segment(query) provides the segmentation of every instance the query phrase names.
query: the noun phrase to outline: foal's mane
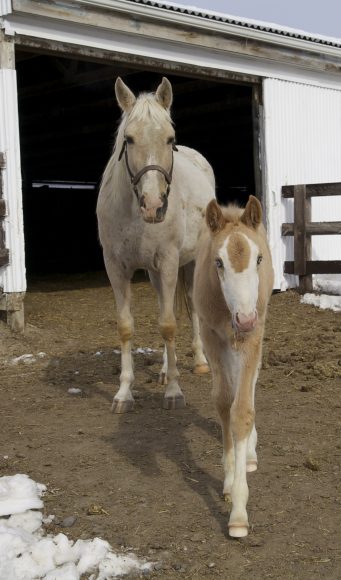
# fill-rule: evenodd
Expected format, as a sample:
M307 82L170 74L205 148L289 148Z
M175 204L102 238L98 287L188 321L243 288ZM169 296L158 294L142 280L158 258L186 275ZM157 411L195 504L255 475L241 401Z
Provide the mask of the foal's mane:
M244 211L244 208L241 208L237 205L233 203L229 204L229 205L221 207L223 215L230 223L235 224L237 225L240 221L240 219Z

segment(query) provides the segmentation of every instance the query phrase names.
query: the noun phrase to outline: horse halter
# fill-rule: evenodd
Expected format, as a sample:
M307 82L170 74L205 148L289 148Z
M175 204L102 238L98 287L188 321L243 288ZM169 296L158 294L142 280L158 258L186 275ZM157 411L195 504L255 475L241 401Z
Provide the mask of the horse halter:
M167 183L166 195L168 199L172 177L174 160L174 156L173 152L178 150L174 142L172 145L172 159L171 168L168 173L162 166L158 165L149 165L145 166L139 171L134 175L130 167L128 158L127 145L127 141L125 138L117 161L120 161L124 153L125 159L127 169L130 177L133 190L138 199L138 192L137 185L143 175L147 172L151 170L155 170L161 172L164 176Z

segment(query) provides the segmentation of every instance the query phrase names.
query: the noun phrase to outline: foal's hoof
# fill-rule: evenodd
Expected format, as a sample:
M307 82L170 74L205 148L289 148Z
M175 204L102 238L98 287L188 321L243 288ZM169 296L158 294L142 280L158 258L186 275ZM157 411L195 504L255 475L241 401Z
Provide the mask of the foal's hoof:
M253 472L257 470L258 464L256 460L249 460L247 461L246 470L248 472Z
M229 536L232 537L237 538L246 537L248 534L248 527L247 525L237 524L232 524L228 526L229 528Z
M200 365L196 365L193 369L193 374L200 375L206 374L210 372L210 369L208 365L206 364L202 364Z
M169 410L180 409L185 407L186 406L185 399L183 395L178 395L174 397L164 397L163 402L163 409Z
M129 412L133 410L134 406L134 401L132 400L122 401L114 399L112 404L111 411L116 414L121 414Z

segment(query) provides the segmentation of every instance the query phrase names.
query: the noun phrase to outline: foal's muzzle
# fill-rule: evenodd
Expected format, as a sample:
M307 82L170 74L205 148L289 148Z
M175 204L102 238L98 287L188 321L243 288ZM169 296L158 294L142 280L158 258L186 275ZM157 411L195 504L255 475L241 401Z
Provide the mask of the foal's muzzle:
M233 319L233 325L235 329L239 332L250 332L256 327L258 319L258 315L257 311L255 311L247 315L240 313L236 313Z

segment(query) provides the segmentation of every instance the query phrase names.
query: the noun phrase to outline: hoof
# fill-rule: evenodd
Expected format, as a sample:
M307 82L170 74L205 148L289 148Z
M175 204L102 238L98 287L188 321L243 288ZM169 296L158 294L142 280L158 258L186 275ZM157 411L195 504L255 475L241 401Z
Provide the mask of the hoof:
M166 373L162 372L159 375L159 384L163 385L167 385L167 377Z
M210 372L210 369L208 365L206 364L202 364L200 365L196 365L193 369L193 374L200 375L206 374Z
M249 472L253 472L257 470L258 464L256 460L249 460L251 461L247 461L246 471Z
M232 524L228 526L229 528L229 533L230 537L238 538L245 537L248 535L248 526L246 525L236 524Z
M169 410L180 409L185 407L186 406L185 399L183 395L179 395L175 397L164 397L162 407L163 405L163 409Z
M132 400L122 401L114 399L112 404L111 411L116 414L121 414L129 412L133 410L134 406L134 401Z

